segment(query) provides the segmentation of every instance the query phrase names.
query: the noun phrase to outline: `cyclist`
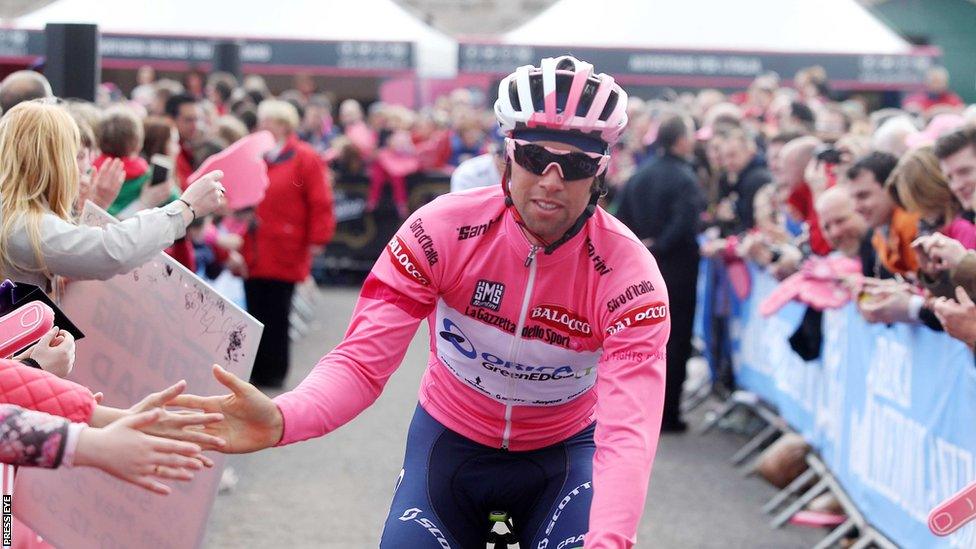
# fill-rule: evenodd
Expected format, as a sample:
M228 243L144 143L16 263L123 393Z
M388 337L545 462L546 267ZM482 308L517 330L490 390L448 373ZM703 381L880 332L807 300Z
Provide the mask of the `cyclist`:
M660 429L664 386L665 347L670 328L666 290L653 256L625 226L598 207L610 151L626 125L627 95L613 78L572 57L543 58L540 67L523 66L501 81L494 113L506 133L507 164L501 185L442 196L415 212L396 233L366 279L345 339L323 359L297 388L272 400L217 366L213 374L233 391L227 396L176 398L173 404L223 412L225 419L212 430L227 441L224 452L246 452L321 436L345 424L373 403L402 359L421 320L428 319L431 352L408 437L405 457L380 547L484 547L490 510L501 506L511 514L523 548L553 548L586 547L631 547L635 542Z

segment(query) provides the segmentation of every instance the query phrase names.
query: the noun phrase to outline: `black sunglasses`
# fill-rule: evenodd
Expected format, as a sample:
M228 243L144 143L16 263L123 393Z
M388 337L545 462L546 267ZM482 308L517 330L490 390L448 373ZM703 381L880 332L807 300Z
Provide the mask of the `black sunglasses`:
M568 181L591 178L602 172L605 168L608 160L608 156L596 153L561 151L525 141L514 139L508 139L508 147L509 153L513 160L523 168L537 176L543 175L550 165L555 164L560 173L561 178Z

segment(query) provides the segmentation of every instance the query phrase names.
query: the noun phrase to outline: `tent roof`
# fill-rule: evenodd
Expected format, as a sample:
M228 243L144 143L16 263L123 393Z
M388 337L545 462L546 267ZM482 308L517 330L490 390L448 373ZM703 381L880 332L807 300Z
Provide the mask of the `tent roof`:
M651 0L607 0L597 3L590 0L561 0L528 22L504 35L503 41L512 44L543 45L574 45L582 47L603 47L724 50L823 53L907 53L912 49L909 44L853 0Z
M370 40L415 42L418 73L424 76L452 76L456 71L457 44L453 39L418 20L391 0L173 0L60 0L14 21L19 28L42 28L48 23L97 23L101 31L150 35L177 35L322 40Z

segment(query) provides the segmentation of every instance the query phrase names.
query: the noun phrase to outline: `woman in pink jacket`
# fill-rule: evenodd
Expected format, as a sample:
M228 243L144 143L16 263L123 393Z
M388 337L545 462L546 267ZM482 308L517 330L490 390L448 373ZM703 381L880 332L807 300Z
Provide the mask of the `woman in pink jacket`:
M426 318L430 331L430 354L409 434L404 462L380 547L484 547L490 510L502 505L513 516L521 547L632 547L635 541L661 425L666 345L670 329L667 293L654 258L629 229L597 206L610 151L626 124L627 95L613 78L572 57L544 58L540 67L523 66L501 81L495 111L501 129L507 133L505 178L500 186L442 196L414 213L397 232L367 278L345 339L325 357L296 389L271 400L219 368L214 373L234 394L226 396L176 398L175 403L224 413L225 420L210 427L228 441L227 452L247 452L324 435L340 427L373 403L402 359L419 323Z

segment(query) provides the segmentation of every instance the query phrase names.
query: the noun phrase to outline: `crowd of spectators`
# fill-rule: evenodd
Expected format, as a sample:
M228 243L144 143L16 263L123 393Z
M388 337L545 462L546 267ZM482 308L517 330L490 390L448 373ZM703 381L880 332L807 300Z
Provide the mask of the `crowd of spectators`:
M917 322L976 345L976 325L971 298L976 287L976 231L976 112L948 89L948 75L941 67L930 70L924 92L907 95L900 108L878 108L877 96L833 93L824 69L815 66L796 73L788 83L774 73L759 75L745 91L729 93L711 89L680 93L667 90L653 99L630 98L626 133L612 154L603 205L620 217L655 254L667 282L673 306L665 428L684 429L677 406L689 354L696 287L700 256L719 258L731 267L722 274L739 290L742 260L754 262L781 281L800 271L809 260L838 254L862 262L862 276L845 280L869 322ZM261 77L191 72L181 81L156 77L149 66L138 71L138 85L127 95L105 84L95 103L68 101L57 107L69 113L80 135L78 190L59 197L41 231L57 230L55 218L70 221L87 198L121 219L146 219L147 213L186 201L192 175L207 158L257 130L267 130L276 144L264 158L271 182L264 200L254 208L190 212L192 219L184 234L157 234L139 253L145 253L175 237L166 251L190 269L212 280L224 275L239 282L249 310L267 326L251 381L263 386L281 387L288 368L288 307L296 285L308 277L312 257L321 252L335 231L331 182L356 181L366 185L365 215L374 215L382 197L388 191L400 219L410 214L408 179L416 173L451 175L451 191L498 183L505 168L504 142L481 94L460 88L417 110L377 101L367 106L319 89L308 76L296 76L294 88L274 95ZM6 271L56 292L58 274L42 261L28 266L9 256L11 234L27 257L35 247L7 217L4 221L0 257ZM9 76L0 87L0 106L5 114L24 100L52 95L40 74L23 71ZM709 307L713 332L727 335L729 307L721 293ZM161 183L153 180L154 157L169 157L173 173ZM720 347L713 351L726 378L719 381L732 386L730 362Z

